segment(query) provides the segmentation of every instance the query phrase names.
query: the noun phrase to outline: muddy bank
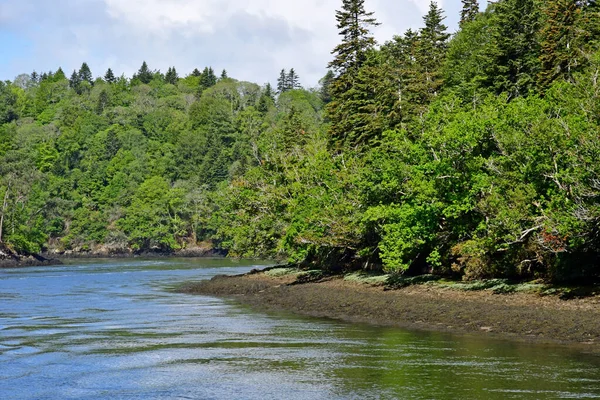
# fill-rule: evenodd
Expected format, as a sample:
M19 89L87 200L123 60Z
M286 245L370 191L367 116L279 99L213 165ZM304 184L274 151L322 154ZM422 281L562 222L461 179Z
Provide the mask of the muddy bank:
M328 278L317 282L297 284L293 276L275 277L260 273L239 276L218 276L209 281L185 285L179 291L187 293L231 298L260 310L275 311L288 311L307 316L332 318L352 322L365 323L413 329L445 331L452 333L486 335L495 337L547 343L558 343L574 345L585 351L600 353L600 296L566 301L553 296L542 297L534 294L517 293L500 295L486 291L466 292L423 285L412 286L396 290L385 290L381 287L346 281L341 277Z

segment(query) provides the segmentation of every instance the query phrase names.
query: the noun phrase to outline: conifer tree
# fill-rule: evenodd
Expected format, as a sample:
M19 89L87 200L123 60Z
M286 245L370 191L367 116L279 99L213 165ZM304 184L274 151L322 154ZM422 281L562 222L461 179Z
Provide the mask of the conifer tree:
M540 67L540 50L539 41L540 15L539 2L535 0L505 0L493 4L494 27L491 33L491 45L487 47L484 59L486 63L486 69L485 73L489 80L486 85L493 87L498 94L504 92L509 95L509 99L526 95L535 87Z
M92 73L87 63L85 61L81 66L78 73L79 75L80 81L85 81L89 83L91 85L93 85L93 78Z
M342 38L342 42L333 49L334 58L328 65L337 76L330 86L332 101L327 105L326 114L331 123L330 134L338 149L343 144L354 147L365 137L361 131L361 123L351 116L365 115L360 110L365 110L365 100L373 93L357 93L364 88L369 92L369 85L361 85L360 89L355 86L359 77L359 71L367 59L369 53L377 43L368 28L380 25L373 16L373 12L367 12L364 7L364 0L342 0L342 9L336 12L337 27Z
M447 26L443 24L445 17L441 8L439 8L436 2L431 1L429 11L423 18L425 27L421 29L418 41L416 55L416 65L422 78L423 87L420 95L421 99L420 103L425 105L430 103L432 96L436 96L441 88L443 82L442 77L441 68L445 59L450 35L447 31Z
M96 106L96 112L99 116L100 115L104 112L104 110L109 104L109 96L106 90L104 89L103 88L99 95Z
M272 100L274 100L275 97L274 94L272 87L270 83L267 83L265 86L264 95Z
M335 75L332 70L328 70L326 74L319 82L321 86L320 91L320 97L324 104L328 103L332 100L331 93L331 85L335 77Z
M220 77L221 80L226 79L228 78L228 74L226 70L227 69L223 69Z
M479 12L479 5L478 0L462 0L463 7L461 11L461 15L460 24L462 26L466 23L473 21Z
M191 75L197 77L201 77L202 73L197 69L199 68L195 68L192 72Z
M286 87L287 85L287 90L291 90L298 89L301 87L299 81L299 77L295 71L294 68L291 68L287 76L287 82Z
M543 9L544 22L540 30L540 71L538 75L538 85L543 91L555 80L562 77L570 79L575 71L581 69L585 64L586 54L600 34L600 19L598 13L588 13L595 4L584 2L576 2L572 0L554 0L545 2ZM592 21L587 20L592 15Z
M32 82L36 83L36 84L38 83L40 78L39 74L35 71L34 70L31 74L31 78Z
M112 83L116 82L116 78L111 68L108 68L108 69L105 74L104 79L107 83Z
M77 90L79 89L79 86L81 81L80 76L77 71L74 70L69 80L69 85L72 89Z
M288 89L288 78L285 69L281 69L279 77L277 81L277 92L280 94L286 92Z
M175 67L169 67L169 68L165 76L165 81L170 84L174 85L177 84L179 78L177 73Z
M59 80L67 79L65 74L61 67L59 67L57 71L52 75L53 80L56 82L61 81Z
M336 46L332 52L334 59L329 63L328 67L333 69L339 76L347 73L356 74L366 59L367 51L375 46L376 42L368 27L380 25L373 16L373 12L366 12L364 6L364 0L342 0L342 9L336 12L337 27L342 38L342 43Z
M146 62L144 60L143 63L135 76L133 77L139 79L142 83L147 84L153 79L153 74L150 70Z

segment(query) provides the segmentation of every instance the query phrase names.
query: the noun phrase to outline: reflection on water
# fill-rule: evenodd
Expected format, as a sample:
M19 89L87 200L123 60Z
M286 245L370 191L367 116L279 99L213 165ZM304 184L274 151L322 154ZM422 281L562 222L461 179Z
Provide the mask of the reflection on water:
M239 273L255 268L258 263L223 260L195 260L165 259L148 261L138 260L84 261L65 266L0 271L0 399L397 399L529 399L600 398L600 360L594 356L579 354L562 348L449 336L442 334L405 331L274 314L264 315L220 299L169 293L167 287L184 281L206 279L216 274Z

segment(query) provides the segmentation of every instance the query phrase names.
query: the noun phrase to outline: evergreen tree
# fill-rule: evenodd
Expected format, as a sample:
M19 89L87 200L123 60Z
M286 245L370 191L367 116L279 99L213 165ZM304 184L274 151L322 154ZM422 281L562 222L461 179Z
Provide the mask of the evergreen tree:
M69 80L69 85L72 89L77 90L79 89L79 86L81 82L80 75L74 70Z
M142 83L147 84L153 79L153 74L150 70L145 60L135 76L133 77L139 79Z
M64 79L67 79L65 74L61 67L59 67L57 71L52 75L54 82L57 82Z
M461 15L460 24L462 26L466 23L473 21L479 12L479 5L478 0L462 0L463 7L461 11Z
M192 72L191 75L197 77L201 77L202 75L202 73L197 69L199 68L195 68Z
M288 78L285 69L281 69L279 77L277 81L277 92L280 94L286 92L288 89Z
M116 82L116 78L111 68L108 68L108 69L105 74L104 79L107 83L114 83Z
M379 25L371 12L367 12L364 7L364 0L342 0L342 9L336 12L337 27L342 38L342 42L333 49L334 59L327 65L338 75L329 88L333 100L327 106L327 116L331 122L330 133L333 140L338 142L338 148L343 141L348 145L354 147L362 139L361 124L350 124L351 114L360 114L360 110L365 110L364 99L372 95L367 85L363 87L370 93L357 93L357 82L360 69L366 61L368 54L374 47L376 42L368 28Z
M226 70L227 69L223 69L220 77L221 80L226 79L228 78L228 74Z
M93 85L93 80L92 73L87 63L83 62L78 72L80 81L85 81L89 83L91 85Z
M494 88L497 93L507 92L510 99L526 95L534 89L540 68L540 48L538 40L540 21L539 1L535 0L505 0L493 4L494 25L491 31L491 42L482 58L484 62L488 79L487 85Z
M572 0L554 0L545 2L543 10L544 21L540 31L540 71L538 75L538 84L542 90L548 88L552 82L561 77L571 79L574 72L581 69L585 64L587 54L593 46L594 40L599 38L600 30L600 20L597 13L588 13L589 9L594 9L593 4L585 2L576 2ZM588 16L592 16L593 23L589 25Z
M443 24L445 17L441 8L439 8L436 2L431 1L429 11L423 18L425 27L421 29L418 41L416 55L416 66L422 79L422 86L420 96L420 103L425 105L429 104L433 96L436 96L439 92L443 83L441 69L445 59L450 35L447 31L447 26Z
M32 82L37 83L35 84L39 83L40 78L39 74L35 71L34 70L31 74L31 78Z
M270 83L268 83L265 85L264 96L265 96L273 100L274 100L275 97L274 94L272 87Z
M287 76L287 85L286 85L288 90L292 90L301 88L299 81L299 77L293 68L291 68Z
M165 81L170 84L175 85L177 84L179 78L177 73L175 67L169 67L169 68L165 76Z
M341 43L335 47L332 53L335 59L329 63L328 67L333 69L339 76L347 73L356 74L366 59L367 51L375 46L376 42L368 27L380 25L373 16L373 12L366 12L364 6L364 0L342 0L342 10L336 11L337 26L339 33L343 38Z
M335 75L332 70L328 70L326 74L319 82L320 86L321 86L320 91L320 97L324 104L328 103L332 100L331 91L331 85L335 77Z

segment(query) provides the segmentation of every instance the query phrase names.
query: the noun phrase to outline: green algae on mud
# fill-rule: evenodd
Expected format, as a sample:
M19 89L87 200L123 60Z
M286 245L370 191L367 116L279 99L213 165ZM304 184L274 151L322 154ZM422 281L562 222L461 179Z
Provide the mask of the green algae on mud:
M493 282L473 284L427 280L418 284L399 286L393 289L386 285L387 280L377 275L357 274L309 279L310 275L296 270L275 268L264 272L256 271L250 274L231 276L216 276L212 280L187 284L177 288L180 292L230 298L255 308L270 311L288 311L307 316L332 318L347 321L422 330L444 331L454 333L484 335L499 338L542 343L557 343L574 345L587 352L600 353L600 296L564 300L557 296L541 296L541 285L534 283L515 285L514 290L498 290L506 282Z

